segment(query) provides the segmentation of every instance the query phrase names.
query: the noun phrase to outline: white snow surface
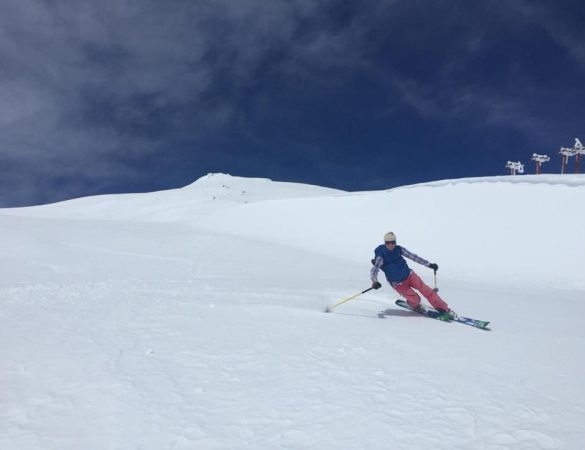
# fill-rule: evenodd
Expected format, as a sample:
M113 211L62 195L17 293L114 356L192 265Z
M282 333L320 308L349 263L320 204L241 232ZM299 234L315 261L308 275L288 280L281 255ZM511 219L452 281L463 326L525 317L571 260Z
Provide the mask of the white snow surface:
M350 193L321 187L211 174L182 189L144 194L96 196L43 206L0 210L2 265L0 272L0 449L36 450L121 449L466 449L540 449L581 450L585 448L585 326L585 175L512 176L439 181L382 191ZM369 287L370 258L386 231L394 231L403 246L440 266L437 280L441 296L461 315L491 321L490 331L428 319L393 305L398 295L386 284L324 314L323 309ZM432 271L411 261L409 265L432 286Z

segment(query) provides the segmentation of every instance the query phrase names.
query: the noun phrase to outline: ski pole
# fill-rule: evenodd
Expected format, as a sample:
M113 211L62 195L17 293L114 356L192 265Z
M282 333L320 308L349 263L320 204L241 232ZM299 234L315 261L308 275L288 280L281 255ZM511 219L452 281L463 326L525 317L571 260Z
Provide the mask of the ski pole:
M351 296L325 308L325 312L331 312L332 309L359 296L375 288L371 287L359 293L358 293Z
M436 292L440 291L439 290L437 286L437 278L436 276L437 272L438 271L434 270L434 289L432 289Z

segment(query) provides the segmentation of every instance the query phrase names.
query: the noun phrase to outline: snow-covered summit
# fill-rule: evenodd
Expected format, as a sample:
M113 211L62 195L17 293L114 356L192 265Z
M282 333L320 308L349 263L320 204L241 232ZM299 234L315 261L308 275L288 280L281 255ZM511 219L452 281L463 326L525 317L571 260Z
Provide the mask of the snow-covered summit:
M146 193L102 195L80 198L47 205L0 210L11 214L25 216L63 218L117 220L134 220L159 222L191 220L212 212L237 205L277 199L302 198L327 195L332 196L343 194L344 191L323 187L298 183L278 182L263 178L244 178L221 173L211 173L182 188Z
M288 190L290 194L299 195L303 193L311 193L311 195L328 193L341 192L338 190L321 186L299 183L275 181L267 178L243 177L222 173L208 173L182 189L197 188L211 188L226 187L238 189L239 188L248 189L256 187L261 188L266 192L271 190L278 191L285 194Z
M217 199L232 199L239 203L248 203L276 199L301 198L344 194L344 191L320 186L298 183L274 181L267 178L253 178L234 176L222 173L211 173L180 189L187 195L195 191L200 195L210 194Z

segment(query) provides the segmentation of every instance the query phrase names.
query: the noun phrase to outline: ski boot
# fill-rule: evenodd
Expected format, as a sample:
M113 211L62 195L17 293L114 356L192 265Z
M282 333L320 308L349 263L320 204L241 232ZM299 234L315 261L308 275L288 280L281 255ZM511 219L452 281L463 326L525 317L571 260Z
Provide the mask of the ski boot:
M447 321L456 320L458 317L457 313L450 309L445 309L447 310L441 309L436 309L439 314L438 319Z
M420 304L416 307L411 309L414 311L421 314L425 314L427 311L423 305L421 304Z

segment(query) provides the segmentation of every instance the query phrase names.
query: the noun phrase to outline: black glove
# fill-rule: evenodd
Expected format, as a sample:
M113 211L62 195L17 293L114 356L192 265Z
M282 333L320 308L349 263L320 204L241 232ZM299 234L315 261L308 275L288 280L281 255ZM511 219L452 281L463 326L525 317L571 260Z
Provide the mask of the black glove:
M376 290L382 287L382 286L379 282L375 282L372 284L372 288L376 289Z
M437 264L435 263L430 263L428 267L434 270L435 272L438 271L438 267L439 268Z

